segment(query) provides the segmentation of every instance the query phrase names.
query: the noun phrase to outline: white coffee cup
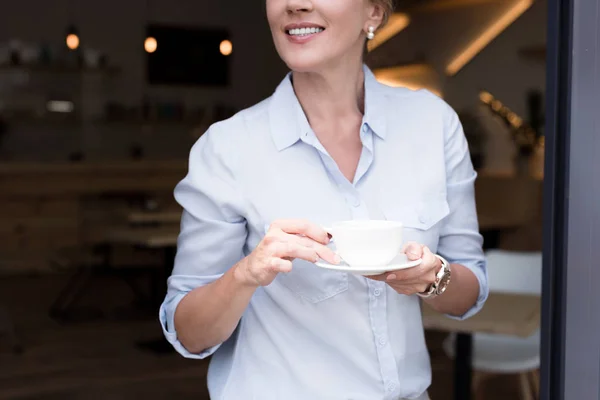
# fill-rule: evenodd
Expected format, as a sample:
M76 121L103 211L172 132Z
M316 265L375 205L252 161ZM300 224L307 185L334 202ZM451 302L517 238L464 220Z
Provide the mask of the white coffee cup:
M323 228L331 235L338 254L349 266L381 266L388 265L401 251L403 243L403 226L402 222L382 220L356 220L337 222Z

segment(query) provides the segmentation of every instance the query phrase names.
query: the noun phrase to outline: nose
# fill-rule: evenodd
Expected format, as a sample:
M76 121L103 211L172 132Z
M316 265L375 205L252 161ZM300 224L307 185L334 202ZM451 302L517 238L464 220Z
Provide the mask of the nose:
M288 0L287 8L287 12L290 14L308 12L312 11L313 7L312 1L310 0Z

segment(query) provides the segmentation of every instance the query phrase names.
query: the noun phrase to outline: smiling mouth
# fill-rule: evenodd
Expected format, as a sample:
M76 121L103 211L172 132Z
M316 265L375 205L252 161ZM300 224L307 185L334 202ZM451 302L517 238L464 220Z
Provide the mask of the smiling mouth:
M323 32L326 28L314 27L309 27L305 28L296 28L288 30L286 30L286 34L287 34L293 37L301 37L319 33Z

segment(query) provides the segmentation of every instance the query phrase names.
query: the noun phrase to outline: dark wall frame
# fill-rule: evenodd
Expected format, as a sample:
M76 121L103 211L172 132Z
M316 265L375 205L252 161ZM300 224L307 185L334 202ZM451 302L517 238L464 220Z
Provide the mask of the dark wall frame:
M544 197L544 260L542 310L541 374L541 398L556 400L587 399L600 399L600 297L597 287L600 277L600 160L600 0L548 0L546 146Z

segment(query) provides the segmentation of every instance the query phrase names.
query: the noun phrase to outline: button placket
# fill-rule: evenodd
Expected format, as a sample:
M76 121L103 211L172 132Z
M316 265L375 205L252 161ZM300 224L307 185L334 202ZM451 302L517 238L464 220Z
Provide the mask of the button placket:
M387 310L387 301L386 296L382 296L386 284L382 282L367 281L367 290L373 294L369 299L369 305L371 328L374 337L376 353L379 363L381 376L386 394L385 399L390 399L395 389L388 391L387 387L397 379L397 364L393 353L389 344L388 335Z

